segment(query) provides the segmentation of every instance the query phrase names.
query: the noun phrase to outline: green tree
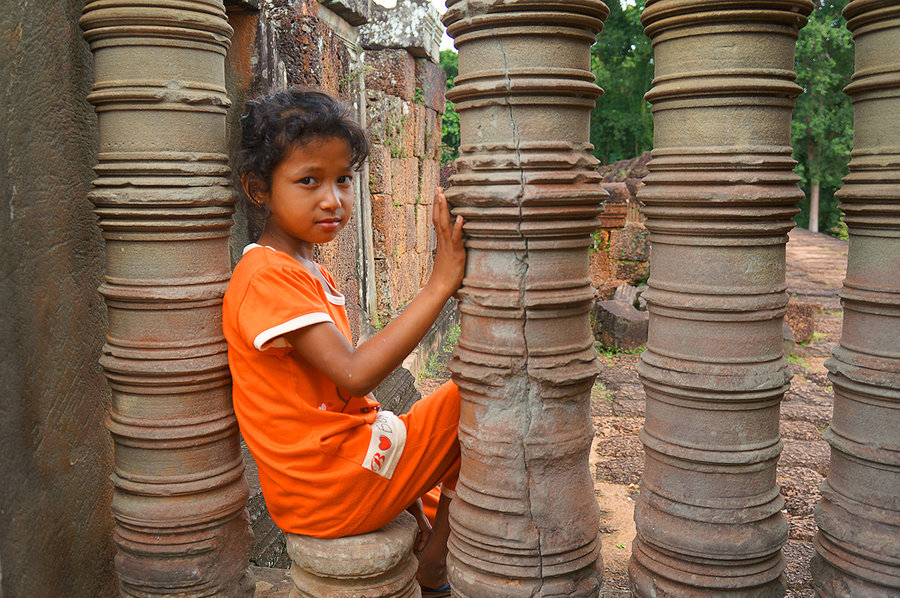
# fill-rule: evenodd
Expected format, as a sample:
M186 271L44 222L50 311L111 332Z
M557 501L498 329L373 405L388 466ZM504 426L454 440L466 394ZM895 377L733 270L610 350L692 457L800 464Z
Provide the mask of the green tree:
M441 163L444 164L458 157L460 140L459 116L452 101L446 100L445 111L442 121L442 152ZM455 78L458 74L458 53L453 50L441 50L439 62L447 77L446 86L448 92L453 87Z
M644 7L644 0L638 0L633 4L624 5L618 0L609 1L610 13L603 30L591 50L591 67L597 83L606 92L598 100L591 117L590 139L594 147L594 155L603 163L636 156L652 147L653 125L649 103L642 97L650 87L653 75L653 55L650 40L644 35L639 16Z
M816 0L816 5L808 24L800 31L797 47L795 68L798 82L804 92L797 100L792 123L792 144L798 165L796 169L807 197L800 205L801 212L795 219L800 226L810 226L810 199L817 196L819 204L819 229L837 236L842 230L842 217L834 193L839 189L842 177L846 174L852 142L852 109L849 99L841 90L850 81L854 60L852 38L841 15L847 0Z

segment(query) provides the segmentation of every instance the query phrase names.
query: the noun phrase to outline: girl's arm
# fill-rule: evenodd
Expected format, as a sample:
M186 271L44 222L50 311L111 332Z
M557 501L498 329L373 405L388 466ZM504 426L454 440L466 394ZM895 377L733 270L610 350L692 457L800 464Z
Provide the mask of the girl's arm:
M292 353L316 367L341 389L355 396L364 396L375 389L412 351L425 335L447 301L460 286L464 273L466 257L462 237L463 218L459 215L453 224L442 189L437 188L434 193L433 220L437 237L437 250L432 273L427 284L400 315L372 337L363 342L355 349L332 323L319 323L287 333L283 336L293 347Z

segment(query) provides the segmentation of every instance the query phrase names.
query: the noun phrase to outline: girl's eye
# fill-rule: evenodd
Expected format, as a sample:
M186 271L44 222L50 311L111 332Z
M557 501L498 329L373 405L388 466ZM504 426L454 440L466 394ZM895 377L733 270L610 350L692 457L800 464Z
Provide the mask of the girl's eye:
M303 177L297 182L302 185L307 186L315 184L315 179L312 177Z
M351 184L353 179L352 175L344 175L338 178L338 183L341 184Z

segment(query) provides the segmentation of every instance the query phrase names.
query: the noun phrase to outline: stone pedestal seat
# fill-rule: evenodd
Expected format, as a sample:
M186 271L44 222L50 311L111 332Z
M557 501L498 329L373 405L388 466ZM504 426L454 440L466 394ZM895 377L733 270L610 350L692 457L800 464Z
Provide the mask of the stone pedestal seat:
M371 533L334 539L321 539L295 534L286 534L287 550L292 560L291 573L292 583L291 598L421 598L421 591L415 580L417 561L412 552L418 528L414 517L404 511L389 524Z

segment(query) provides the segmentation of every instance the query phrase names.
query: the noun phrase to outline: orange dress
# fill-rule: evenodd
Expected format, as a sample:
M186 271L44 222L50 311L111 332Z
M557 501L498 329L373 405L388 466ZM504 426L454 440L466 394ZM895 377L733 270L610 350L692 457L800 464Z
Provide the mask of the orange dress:
M381 409L372 398L347 396L316 368L293 353L282 335L309 325L331 322L352 343L343 297L336 289L330 274L320 267L327 287L296 260L282 252L255 244L246 247L224 297L223 324L233 382L234 407L243 438L257 463L262 491L272 518L284 531L325 538L364 533L380 528L440 481L445 491L454 489L459 466L457 431L459 416L459 390L451 382L415 404L409 413L399 416Z

